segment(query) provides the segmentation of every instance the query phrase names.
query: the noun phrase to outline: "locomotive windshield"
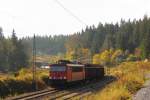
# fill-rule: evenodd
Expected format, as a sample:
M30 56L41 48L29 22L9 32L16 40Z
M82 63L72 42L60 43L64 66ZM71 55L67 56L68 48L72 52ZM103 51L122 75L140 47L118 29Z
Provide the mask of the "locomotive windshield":
M66 71L66 67L64 66L51 66L50 69L50 71Z

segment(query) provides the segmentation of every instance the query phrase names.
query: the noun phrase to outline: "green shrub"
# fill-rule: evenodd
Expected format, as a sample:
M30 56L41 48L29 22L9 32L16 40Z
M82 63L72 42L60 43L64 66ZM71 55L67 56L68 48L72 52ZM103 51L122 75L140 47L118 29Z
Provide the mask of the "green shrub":
M130 54L126 60L129 61L136 61L140 59L136 56L131 54L131 56Z

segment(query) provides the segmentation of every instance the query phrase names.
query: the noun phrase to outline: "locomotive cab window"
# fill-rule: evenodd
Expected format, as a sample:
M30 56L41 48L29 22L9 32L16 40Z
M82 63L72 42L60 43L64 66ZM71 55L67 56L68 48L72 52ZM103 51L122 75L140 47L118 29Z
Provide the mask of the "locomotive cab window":
M50 66L50 71L66 71L66 67L64 66L52 66L51 68Z
M72 72L82 72L83 70L83 68L81 67L72 67Z

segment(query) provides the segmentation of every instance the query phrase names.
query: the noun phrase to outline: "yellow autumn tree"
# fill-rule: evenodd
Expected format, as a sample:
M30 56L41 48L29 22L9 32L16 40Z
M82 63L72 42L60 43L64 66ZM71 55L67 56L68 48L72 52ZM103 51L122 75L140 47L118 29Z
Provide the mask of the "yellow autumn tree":
M114 51L111 49L110 50L106 50L98 54L95 54L93 57L93 62L94 64L98 64L107 65L111 63L111 57Z
M106 50L100 54L100 56L101 64L104 65L108 64L110 61L110 56L111 56L109 51L107 50Z
M100 54L95 54L93 57L93 64L100 64L101 63L100 60Z
M71 60L73 60L74 56L73 58L74 52L75 51L67 51L66 54L66 59Z

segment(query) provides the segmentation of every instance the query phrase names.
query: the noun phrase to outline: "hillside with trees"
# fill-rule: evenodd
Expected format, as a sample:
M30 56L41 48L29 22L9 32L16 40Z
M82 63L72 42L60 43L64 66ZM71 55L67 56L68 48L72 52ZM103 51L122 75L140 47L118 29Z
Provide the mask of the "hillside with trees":
M52 55L63 54L67 57L65 58L74 59L80 58L84 55L81 54L82 50L80 49L85 49L85 51L88 50L88 52L89 58L96 54L105 50L114 49L120 49L129 53L141 52L140 53L140 55L142 59L144 58L148 58L150 53L150 18L149 18L145 15L143 19L136 20L130 21L130 19L126 21L122 19L121 20L120 22L115 24L111 23L106 23L104 24L100 23L97 27L93 25L94 26L87 26L86 29L71 35L46 36L38 36L36 37L37 49L38 54L47 54ZM30 49L32 46L32 38L27 37L22 39L24 43L30 44Z
M63 59L76 60L84 62L97 63L103 63L107 64L111 63L118 62L121 58L130 60L135 58L142 59L149 58L150 52L150 18L149 18L145 15L142 19L130 21L130 20L126 21L122 19L121 20L120 22L115 24L111 23L106 23L104 24L100 23L97 27L93 25L94 26L87 26L86 29L71 35L67 35L47 36L36 36L36 49L37 55L50 55L54 62L55 61L52 57L59 59ZM9 38L5 38L3 34L2 27L0 30L0 47L1 45L0 52L0 69L6 71L10 70L15 71L19 69L28 65L29 60L31 60L32 51L33 39L32 37L26 37L18 39L14 30L13 29L12 36Z

